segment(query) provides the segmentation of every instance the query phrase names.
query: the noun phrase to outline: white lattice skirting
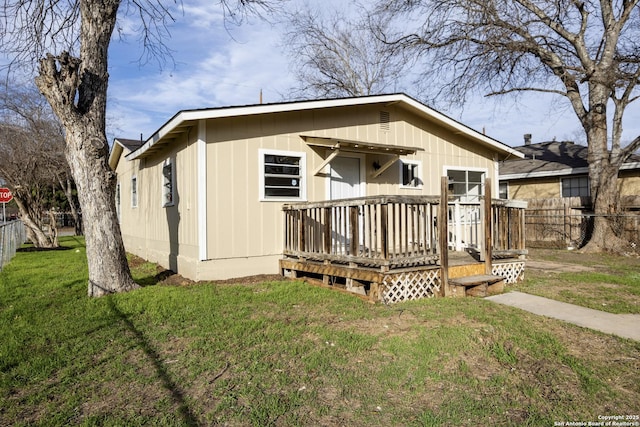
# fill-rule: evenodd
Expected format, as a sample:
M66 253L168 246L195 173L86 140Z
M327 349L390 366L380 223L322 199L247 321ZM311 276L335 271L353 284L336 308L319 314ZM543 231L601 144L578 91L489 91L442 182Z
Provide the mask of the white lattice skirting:
M516 262L497 263L493 264L492 269L492 274L498 276L504 277L506 284L513 284L523 280L524 279L525 261L514 261Z
M433 297L437 295L440 291L440 269L431 269L429 270L423 270L385 275L382 285L382 293L381 298L384 303L393 303L410 300Z

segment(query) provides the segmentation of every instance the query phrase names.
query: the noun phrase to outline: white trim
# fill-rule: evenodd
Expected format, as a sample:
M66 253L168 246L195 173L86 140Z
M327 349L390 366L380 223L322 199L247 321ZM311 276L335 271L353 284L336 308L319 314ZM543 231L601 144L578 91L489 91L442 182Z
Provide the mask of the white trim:
M197 183L198 223L198 238L199 260L203 261L208 259L208 245L207 212L207 164L206 123L205 119L198 122L197 151Z
M162 141L166 137L170 140L175 132L179 132L186 122L192 122L200 120L273 113L299 111L328 108L377 104L389 104L398 103L403 104L411 109L420 116L456 133L461 134L473 140L511 157L524 158L523 154L512 148L475 130L468 127L404 94L390 94L351 98L311 101L305 101L277 104L264 104L251 106L179 111L155 133L137 150L127 155L134 159L138 158L153 146Z
M534 178L553 177L571 175L580 175L589 173L589 167L581 167L579 168L569 168L547 171L530 172L499 175L499 180L506 180L521 179ZM629 162L621 165L620 170L627 170L640 169L640 162Z
M489 176L489 171L487 168L475 167L456 166L452 166L444 165L443 168L443 176L448 176L448 172L451 171L477 172L482 172L483 174L481 184L483 190L484 188L485 179ZM491 198L495 198L497 186L493 185L492 191Z
M579 168L570 168L551 171L528 172L524 173L512 174L499 175L499 180L501 181L505 180L520 179L534 178L551 177L556 177L560 176L584 174L588 173L588 167L583 167Z
M418 160L400 159L399 178L399 184L400 188L405 189L414 190L418 190L422 189L424 183L422 169L422 161ZM417 165L417 172L416 176L419 181L419 185L416 186L406 185L403 184L403 177L404 179L403 168L404 164L411 165Z
M339 157L343 157L356 158L360 160L359 165L360 184L358 186L358 197L366 197L366 166L365 162L366 158L366 155L358 153L342 153ZM326 200L331 200L331 164L330 169L327 177L325 186Z
M306 153L304 152L287 151L267 149L259 149L258 152L259 159L258 160L259 169L258 173L259 197L259 201L264 202L282 202L303 201L307 201L307 182L309 179L306 168ZM271 154L281 156L300 157L300 196L296 198L292 197L265 197L264 164L264 158L266 154Z

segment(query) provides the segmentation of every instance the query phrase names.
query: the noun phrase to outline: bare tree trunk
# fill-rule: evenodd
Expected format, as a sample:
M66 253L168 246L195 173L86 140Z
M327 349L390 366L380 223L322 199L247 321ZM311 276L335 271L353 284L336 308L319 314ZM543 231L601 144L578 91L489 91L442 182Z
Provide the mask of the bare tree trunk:
M53 210L49 210L48 214L49 216L49 239L55 247L59 247L57 219Z
M57 240L51 240L43 230L38 220L32 216L34 215L29 208L27 203L21 199L17 194L13 196L20 213L21 220L25 225L28 237L36 248L55 248L59 246Z
M73 195L71 180L67 176L65 180L59 179L59 182L64 192L68 202L72 217L74 221L74 234L77 236L82 235L82 226L81 221L75 201Z
M88 295L94 297L116 292L127 291L138 287L131 277L115 208L115 197L116 177L109 167L105 155L97 155L107 148L106 135L102 141L94 135L101 135L97 129L87 129L78 133L67 133L67 156L78 190L79 200L83 215L83 224L87 247L87 256L89 272Z
M607 140L607 128L605 107L608 98L604 95L602 103L590 102L591 109L587 123L589 178L592 206L595 215L591 237L588 243L582 250L586 252L597 252L603 250L617 252L623 251L628 243L619 237L614 227L617 216L620 212L619 203L619 197L617 189L617 179L619 166L611 162ZM591 94L595 93L597 89L592 89Z
M49 55L40 62L40 73L36 83L65 127L66 133L66 155L78 192L79 201L83 216L84 233L86 241L89 276L88 295L96 297L116 292L127 291L139 287L131 277L116 212L115 199L116 177L108 165L108 145L105 131L108 76L107 67L108 47L115 24L120 0L91 1L80 0L81 25L80 32L80 57L76 58L64 52L58 56Z

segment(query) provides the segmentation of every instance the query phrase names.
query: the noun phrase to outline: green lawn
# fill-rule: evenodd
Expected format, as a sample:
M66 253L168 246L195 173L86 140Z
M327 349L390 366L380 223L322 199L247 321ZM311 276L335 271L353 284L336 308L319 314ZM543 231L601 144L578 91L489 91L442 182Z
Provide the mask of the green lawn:
M586 254L563 250L532 249L528 258L538 261L560 262L568 266L580 266L585 271L569 272L552 272L541 270L527 269L525 273L526 280L514 288L525 292L577 305L618 314L640 314L640 258L633 256L617 256L609 254Z
M600 334L479 299L432 299L390 306L369 304L355 297L293 281L252 284L205 284L173 286L155 282L156 268L148 263L134 267L135 278L148 286L134 292L95 299L86 298L86 257L81 238L62 238L65 251L22 251L0 274L0 425L98 425L103 426L166 425L293 426L297 425L402 426L552 425L558 421L598 422L598 416L640 414L640 343Z

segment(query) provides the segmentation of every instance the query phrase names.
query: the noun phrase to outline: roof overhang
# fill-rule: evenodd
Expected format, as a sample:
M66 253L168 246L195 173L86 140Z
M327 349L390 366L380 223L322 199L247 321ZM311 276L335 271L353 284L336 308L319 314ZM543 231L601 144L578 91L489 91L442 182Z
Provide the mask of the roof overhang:
M235 117L284 112L303 111L326 108L378 104L389 105L398 104L427 120L435 123L457 134L463 135L471 140L496 152L503 158L513 157L524 158L522 153L463 124L435 110L404 94L392 94L388 95L377 95L361 97L310 101L304 101L234 107L226 107L195 110L186 110L178 112L144 143L139 149L126 155L129 160L145 157L169 144L180 134L186 132L200 120Z
M406 155L414 154L418 151L425 151L422 148L387 144L375 143L360 141L323 137L319 137L304 135L300 137L310 146L320 147L332 150L339 150L343 152L347 152L371 154Z
M554 170L518 173L514 174L499 174L499 180L513 180L522 179L543 178L574 175L583 175L589 173L589 167L581 167L577 168L567 168ZM640 169L640 162L629 162L621 165L619 170L629 170Z
M418 151L425 151L420 147L412 147L368 142L325 137L320 137L305 135L300 135L303 140L310 146L323 148L331 151L329 155L314 171L314 175L318 175L322 169L341 153L345 152L352 153L389 155L393 156L373 174L374 178L380 175L395 163L401 155L407 155L414 154Z

